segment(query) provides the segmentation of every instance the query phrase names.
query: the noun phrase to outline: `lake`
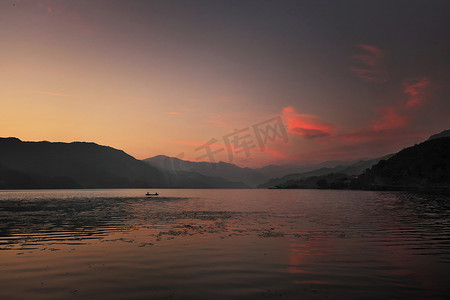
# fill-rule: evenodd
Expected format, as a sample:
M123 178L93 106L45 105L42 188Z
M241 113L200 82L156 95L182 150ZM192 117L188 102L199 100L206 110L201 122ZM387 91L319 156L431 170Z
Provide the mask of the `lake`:
M339 191L329 190L200 190L160 189L156 190L123 189L119 190L68 190L0 191L0 299L298 299L445 299L450 295L450 197L402 192ZM146 198L146 191L160 193L159 197Z

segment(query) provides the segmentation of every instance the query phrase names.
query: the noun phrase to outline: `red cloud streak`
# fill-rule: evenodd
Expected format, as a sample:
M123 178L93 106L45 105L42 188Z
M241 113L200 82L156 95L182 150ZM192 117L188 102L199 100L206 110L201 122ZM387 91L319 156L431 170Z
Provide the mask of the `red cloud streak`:
M357 47L364 52L352 56L352 59L358 62L359 66L354 67L350 67L349 70L353 72L360 78L365 81L370 82L382 83L387 81L386 74L383 66L383 62L384 52L380 49L374 46L365 44L360 44L355 47Z
M303 114L296 113L293 107L285 107L283 110L283 114L287 123L288 131L293 134L299 135L308 139L312 139L317 138L326 137L333 134L333 126L330 124L323 121L318 117L313 115Z
M380 118L377 120L373 121L372 126L373 129L377 131L394 129L405 126L406 124L406 117L402 116L398 113L397 108L392 106L385 106L387 107L382 107L378 109L378 113L380 114Z
M416 106L421 104L425 102L426 100L425 95L425 91L424 91L427 86L429 86L430 82L427 78L421 78L423 79L415 80L405 80L403 83L404 89L404 93L409 95L410 97L408 101L405 105L408 108Z

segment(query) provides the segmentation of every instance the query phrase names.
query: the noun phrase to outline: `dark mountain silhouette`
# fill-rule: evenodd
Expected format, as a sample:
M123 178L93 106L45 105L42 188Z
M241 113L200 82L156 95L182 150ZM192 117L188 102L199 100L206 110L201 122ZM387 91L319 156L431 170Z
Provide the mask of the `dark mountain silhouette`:
M444 137L450 137L450 130L445 130L437 134L435 134L431 136L430 136L428 140L431 140Z
M435 137L417 145L402 150L387 160L382 160L371 168L358 177L357 183L361 188L376 189L414 189L440 187L450 187L450 137Z
M230 187L237 187L236 184L240 183L241 187L254 187L260 183L265 181L267 178L255 170L248 168L242 168L230 163L221 162L217 163L184 161L178 158L165 156L166 155L160 155L143 160L144 162L165 172L174 176L182 177L185 174L191 174L195 173L204 176L204 178L221 178L224 183L229 182L232 186Z
M320 168L310 171L301 173L289 174L285 176L278 178L273 178L262 184L257 187L260 188L268 188L280 186L286 186L287 182L291 183L295 181L299 181L306 178L311 177L316 177L329 174L336 173L350 175L358 175L368 168L375 164L380 160L388 158L393 155L387 155L382 157L373 159L366 160L362 160L352 163L348 165L339 165L332 168Z
M23 142L16 138L0 138L0 162L1 168L0 187L5 188L107 188L134 187L166 187L163 174L158 170L136 159L122 151L113 148L90 143L77 142L71 143L33 142Z
M71 143L24 142L16 138L0 138L0 189L50 188L142 188L161 187L184 188L249 188L245 184L238 182L232 182L222 178L207 176L193 172L181 171L176 173L160 170L142 161L136 159L122 151L113 148L92 143L77 142Z
M258 188L341 188L364 189L397 189L410 190L417 189L450 188L450 129L430 137L426 142L405 149L395 154L368 160L363 160L349 164L333 166L336 162L326 162L322 164L330 166L270 179L253 169L240 167L227 163L190 162L162 155L140 161L120 150L91 143L80 142L68 143L34 142L24 142L16 138L0 138L0 189L49 188L134 188L161 187L184 188L247 188L261 183ZM281 171L288 169L284 166L270 166L258 169ZM302 166L308 168L313 165Z
M378 162L358 176L352 175L349 170L356 171L366 163L363 163L358 166L353 166L342 169L337 173L332 171L337 169L320 169L315 171L287 176L277 181L274 180L269 183L276 183L271 187L282 188L321 188L344 189L389 190L401 190L450 192L450 137L445 137L447 130L442 133L433 136L426 141L404 149L397 153L380 159Z
M339 166L350 165L354 162L334 161L325 161L325 162L310 164L312 163L306 164L289 164L275 165L271 164L264 167L253 169L268 178L280 178L284 176L292 174L296 174L308 172L324 168L333 168Z
M347 174L341 173L330 173L325 175L317 176L311 176L300 179L294 180L289 180L275 187L277 188L290 189L339 189L348 188L350 183L351 178Z
M36 188L34 189L43 188L78 188L80 187L78 183L71 179L66 177L50 177L42 176L31 173L23 173L18 171L12 170L0 164L0 189L19 189Z

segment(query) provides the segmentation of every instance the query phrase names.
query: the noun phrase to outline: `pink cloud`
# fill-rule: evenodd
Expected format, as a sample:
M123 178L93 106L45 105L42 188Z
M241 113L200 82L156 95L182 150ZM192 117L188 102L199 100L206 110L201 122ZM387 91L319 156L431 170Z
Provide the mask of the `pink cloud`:
M423 79L415 80L407 80L403 81L404 93L409 95L409 97L408 102L404 105L408 108L416 106L421 104L425 102L426 101L424 89L430 85L430 81L426 78L421 78Z
M406 127L412 117L409 110L411 108L422 104L427 100L426 98L425 89L430 85L430 81L426 78L422 78L420 79L408 79L403 81L403 91L408 97L407 101L398 102L394 105L378 107L375 111L377 115L371 122L370 126L361 129L349 131L349 132L335 136L334 139L337 140L355 143L367 142L377 140L383 140L388 136L395 133L398 129Z
M284 159L288 157L285 153L282 152L267 146L265 146L264 152L270 153L273 156L280 159Z
M357 45L357 47L368 52L365 54L355 54L352 58L358 60L365 64L369 66L376 66L379 62L383 54L381 50L374 46L363 44L359 44L361 45Z
M365 81L370 82L382 83L387 81L386 74L383 64L384 52L380 49L374 46L365 44L360 44L355 46L364 52L352 56L352 59L359 63L358 66L350 67L349 70L353 72L360 78Z
M394 129L404 127L411 116L408 114L407 109L423 104L427 100L425 96L425 89L430 85L430 81L426 78L421 79L407 80L403 81L403 92L409 96L409 97L406 103L398 104L394 106L386 106L378 108L377 111L379 117L372 122L372 128L377 131Z
M393 106L382 107L377 109L378 113L379 113L380 117L372 122L372 128L377 131L394 129L405 126L407 120L405 116L400 115L397 108Z
M313 115L305 114L300 114L296 112L293 107L285 107L282 112L284 116L287 123L288 131L293 134L299 135L308 139L312 139L316 138L327 137L333 133L333 126L329 123L323 121L318 117Z

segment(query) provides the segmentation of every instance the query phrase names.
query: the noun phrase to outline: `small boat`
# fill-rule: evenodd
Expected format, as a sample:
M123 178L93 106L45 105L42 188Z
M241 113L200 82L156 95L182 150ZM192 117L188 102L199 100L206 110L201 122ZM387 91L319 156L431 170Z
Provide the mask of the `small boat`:
M159 194L157 192L153 194L152 194L148 192L147 191L146 196L158 196Z

